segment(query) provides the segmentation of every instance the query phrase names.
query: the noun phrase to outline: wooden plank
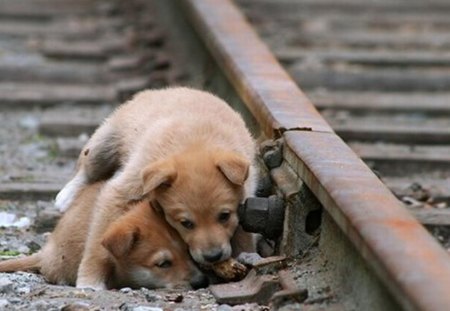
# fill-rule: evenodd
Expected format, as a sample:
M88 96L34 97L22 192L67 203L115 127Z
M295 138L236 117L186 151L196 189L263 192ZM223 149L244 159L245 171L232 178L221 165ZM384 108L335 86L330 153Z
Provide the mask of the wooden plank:
M33 81L33 83L39 82L62 83L90 83L97 84L109 81L106 68L101 65L94 63L71 62L69 63L58 63L45 61L41 62L20 63L14 61L14 58L9 58L5 61L0 61L0 82L28 82Z
M450 3L446 0L430 0L425 3L421 0L394 1L390 0L373 0L366 3L362 3L358 0L341 0L337 1L333 0L275 0L277 1L269 0L261 0L261 2L273 2L281 4L295 4L301 7L308 6L315 6L317 5L326 8L333 5L340 6L344 7L353 6L361 7L362 9L369 8L376 8L380 7L390 9L399 7L400 8L417 8L421 9L426 7L433 6L438 10L442 10L443 7L450 9ZM248 1L255 1L260 2L260 0L245 0Z
M450 113L450 93L446 92L433 93L407 92L409 93L365 92L341 91L316 91L310 90L308 94L314 104L320 109L344 109L354 111L367 111L368 113L377 112L421 112L429 114L446 114Z
M383 14L377 14L375 19L374 15L364 14L358 14L358 15L346 13L335 15L325 15L321 14L323 18L326 18L326 22L331 29L340 30L369 29L373 30L396 31L402 31L408 26L417 31L429 32L432 31L445 31L445 29L450 28L450 21L447 14L444 10L440 12L432 12L425 14L418 12L411 12L407 14L400 12L386 12ZM286 14L282 16L286 18ZM294 19L293 14L291 18Z
M78 136L82 134L86 134L88 135L92 134L101 122L101 120L93 120L89 118L77 116L67 116L59 115L61 116L46 117L41 120L39 124L39 133L49 136L62 136L60 137L69 136Z
M78 138L69 138L65 137L67 138L59 138L57 139L57 143L58 155L60 156L73 158L77 158L86 142L87 141L81 140Z
M10 37L19 38L24 38L38 36L52 37L53 36L61 36L66 39L85 38L89 38L98 37L100 34L100 21L93 21L77 22L77 24L66 22L59 22L35 20L0 20L0 34Z
M133 43L129 36L120 35L120 34L118 35L105 37L95 40L79 40L51 39L46 41L39 49L40 52L49 57L61 59L78 60L80 59L100 62L109 60L111 57L127 55ZM152 46L160 44L164 41L164 34L155 30L144 35L139 35L139 44L148 46ZM151 53L149 50L143 51L140 56L149 57Z
M0 106L3 108L15 108L33 106L45 106L61 104L92 104L115 103L116 97L116 89L108 86L84 85L48 84L32 84L10 83L0 83Z
M398 11L403 13L416 12L421 12L450 11L450 3L444 0L436 1L432 1L432 5L428 2L414 0L412 1L366 1L362 2L357 0L343 0L339 1L327 0L279 0L275 1L271 0L240 0L239 2L245 5L256 5L264 7L265 9L275 13L286 11L291 13L305 11L317 13L321 11L346 12L355 12L368 11L373 13Z
M42 19L47 19L58 16L81 14L86 13L93 9L93 2L89 0L66 1L46 0L25 1L7 0L2 0L0 3L0 17L7 18Z
M375 124L373 120L371 123L363 124L336 124L332 125L333 128L340 137L347 141L362 141L400 143L409 143L414 145L421 144L447 144L450 140L450 125L443 127L441 126L425 125L389 124Z
M433 172L437 172L441 173L446 171L450 172L450 147L444 146L423 146L399 145L380 143L373 144L367 143L360 143L350 142L349 145L356 154L360 157L373 169L384 176L403 176L407 171L410 174L430 174Z
M48 57L65 59L63 58L75 59L80 60L78 59L97 61L104 61L108 58L108 54L102 42L96 41L98 42L89 41L91 42L79 41L74 42L62 41L46 41L39 51Z
M59 191L65 184L39 183L4 183L0 185L0 200L40 200L50 200L54 198Z
M384 29L402 28L406 24L414 25L417 27L426 26L428 30L435 28L440 29L446 28L450 24L447 11L436 11L425 14L422 12L410 12L388 11L377 15L374 11L370 14L356 14L347 11L337 14L331 10L315 11L315 18L319 18L323 20L330 29L339 30L350 30L371 28ZM265 8L264 5L249 5L245 3L248 0L237 0L244 12L251 18L255 16L261 16L270 12L270 20L291 27L300 23L311 20L311 14L308 10L296 11L291 11L277 4L278 12Z
M380 143L376 144L354 143L349 142L349 145L355 153L365 160L370 161L387 161L398 162L398 165L408 162L409 163L414 163L420 165L430 164L436 167L436 169L440 169L444 166L450 168L450 146L417 146L388 144Z
M287 47L279 48L275 47L275 54L280 61L289 63L307 60L310 58L326 63L344 63L365 65L378 66L443 66L450 65L450 53L442 51L404 51L386 50L382 51L374 50L351 50L338 48L326 49L319 48L307 49L300 47Z
M437 32L425 33L374 32L353 30L353 31L331 31L325 31L315 32L315 31L299 33L293 44L304 45L304 44L322 46L328 46L335 45L358 48L374 48L408 49L431 48L444 50L450 48L450 34Z
M418 209L410 209L415 218L420 222L425 225L442 226L450 226L450 208L441 209L431 208L422 208Z
M288 67L296 82L305 89L322 88L328 88L334 90L383 91L413 91L417 92L424 91L442 91L447 92L450 88L450 76L448 72L440 70L425 69L372 68L365 70L358 68L349 67L343 68L324 68L319 66L316 68L305 68L300 64Z

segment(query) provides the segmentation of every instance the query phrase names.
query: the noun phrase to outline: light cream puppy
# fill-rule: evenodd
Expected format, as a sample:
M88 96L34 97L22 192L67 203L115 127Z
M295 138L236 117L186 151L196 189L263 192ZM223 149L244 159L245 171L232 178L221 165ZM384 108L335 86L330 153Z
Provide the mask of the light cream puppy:
M194 287L205 285L205 278L192 263L189 257L187 247L176 232L168 225L162 216L157 214L146 201L127 206L132 209L110 224L107 231L103 234L101 243L97 247L105 249L107 256L101 263L103 270L107 271L105 282L105 288L131 287L136 288L145 287L149 288L170 287L190 284ZM45 246L37 253L27 257L0 262L0 272L31 271L41 273L50 283L64 285L75 285L79 266L83 254L94 203L103 184L98 182L80 190L72 205L63 216L49 238Z
M149 90L139 93L131 100L118 108L93 135L80 155L78 173L62 190L55 201L62 210L72 200L72 196L86 185L96 181L110 178L102 192L95 208L94 219L95 225L91 227L86 251L79 270L77 286L82 287L104 288L104 273L100 273L99 260L105 256L105 251L96 246L111 217L115 218L123 213L123 207L126 202L146 198L163 211L167 220L180 234L189 247L191 254L195 261L206 264L224 260L232 256L231 238L239 241L233 245L233 252L237 255L241 250L254 251L252 236L241 231L233 237L238 227L237 206L247 197L252 196L255 189L256 171L254 164L255 144L241 117L222 100L208 93L187 88L171 88L163 90Z

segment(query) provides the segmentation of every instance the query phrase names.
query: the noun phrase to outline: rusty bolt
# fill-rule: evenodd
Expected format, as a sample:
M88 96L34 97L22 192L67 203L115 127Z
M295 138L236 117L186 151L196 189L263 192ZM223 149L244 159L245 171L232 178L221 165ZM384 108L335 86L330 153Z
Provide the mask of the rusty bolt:
M248 198L245 203L240 205L238 211L240 222L244 230L250 232L259 233L269 239L274 239L280 236L283 230L284 214L284 202L282 198L275 195L273 195L266 198L261 198L257 197L253 198Z
M280 166L283 160L283 153L282 148L283 146L281 140L273 141L267 141L260 145L260 151L262 155L263 160L268 169L272 169Z

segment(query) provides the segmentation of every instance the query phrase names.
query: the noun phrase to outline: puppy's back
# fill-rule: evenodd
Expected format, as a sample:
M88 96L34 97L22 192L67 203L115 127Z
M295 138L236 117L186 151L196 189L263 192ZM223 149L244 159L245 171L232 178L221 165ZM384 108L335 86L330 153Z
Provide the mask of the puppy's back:
M187 138L195 136L203 136L207 139L214 138L216 144L225 144L230 148L243 153L247 156L253 157L254 149L254 143L240 115L219 98L207 92L186 88L170 88L159 90L147 90L139 93L132 99L118 108L106 121L103 126L112 127L118 131L124 148L128 150L135 148L137 139L143 135L158 139L169 128L181 136L185 133L184 128L189 129ZM197 129L196 134L191 131Z

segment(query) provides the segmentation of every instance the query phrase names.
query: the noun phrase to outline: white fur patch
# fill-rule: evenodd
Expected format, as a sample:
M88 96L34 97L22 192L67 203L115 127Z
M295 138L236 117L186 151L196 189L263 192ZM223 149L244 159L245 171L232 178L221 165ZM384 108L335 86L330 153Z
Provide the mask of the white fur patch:
M78 192L86 182L85 174L80 170L71 181L69 181L57 195L55 199L55 207L59 209L60 213L66 211L70 206L74 200Z

